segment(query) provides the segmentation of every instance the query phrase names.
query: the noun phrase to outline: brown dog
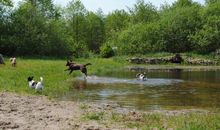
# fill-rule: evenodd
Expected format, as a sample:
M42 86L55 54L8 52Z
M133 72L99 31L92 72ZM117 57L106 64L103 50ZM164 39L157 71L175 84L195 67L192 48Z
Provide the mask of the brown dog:
M91 65L93 64L89 63L88 63L84 65L82 64L78 64L74 63L71 61L67 61L66 66L69 66L69 68L64 71L66 71L70 70L69 74L71 74L73 70L79 70L83 73L84 73L86 77L87 75L87 70L86 66Z

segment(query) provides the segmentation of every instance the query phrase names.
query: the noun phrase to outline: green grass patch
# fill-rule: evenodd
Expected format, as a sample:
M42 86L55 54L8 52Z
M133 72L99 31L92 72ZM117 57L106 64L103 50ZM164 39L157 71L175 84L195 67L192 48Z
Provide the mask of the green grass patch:
M72 82L76 76L82 76L83 74L79 71L75 71L71 74L69 76L68 71L63 71L68 68L65 66L66 62L66 60L58 59L39 59L17 58L17 67L12 67L8 58L5 59L6 65L0 65L0 91L5 91L16 92L22 94L34 94L47 95L50 97L58 97L59 95L63 95L67 92L68 92ZM112 70L116 70L115 68L119 69L124 67L125 62L118 62L113 59L114 58L107 59L93 58L89 58L87 59L74 59L74 62L84 64L89 62L93 64L92 65L87 67L89 76L90 75L97 75L104 74L107 72L111 72ZM44 79L44 89L41 93L36 93L34 90L29 88L27 78L29 76L34 76L34 81L40 81L39 77L42 76Z
M90 107L86 104L80 104L80 109L81 109L85 110L89 108Z
M38 94L38 93L29 88L27 80L28 75L29 76L34 76L34 81L40 81L39 77L42 76L44 79L44 90L40 94L54 96L58 93L64 93L68 88L67 89L68 84L66 80L71 77L64 72L65 66L64 67L65 62L61 60L49 60L33 59L35 60L29 59L22 59L18 58L17 61L18 62L17 67L11 67L11 66L8 60L6 58L6 65L2 65L0 68L1 71L0 76L0 90L5 91L9 91L21 93L25 93Z
M172 129L179 130L209 130L207 129L214 130L219 130L220 128L220 114L218 113L208 113L210 114L204 113L198 113L194 112L196 113L189 113L177 115L168 115L156 113L144 114L137 120L136 121L137 118L132 117L124 115L122 116L119 115L121 114L114 114L111 119L115 122L124 124L125 125L130 128L136 128L146 130L156 128L160 130Z
M104 112L90 112L86 113L83 117L83 119L90 120L102 120L104 115Z

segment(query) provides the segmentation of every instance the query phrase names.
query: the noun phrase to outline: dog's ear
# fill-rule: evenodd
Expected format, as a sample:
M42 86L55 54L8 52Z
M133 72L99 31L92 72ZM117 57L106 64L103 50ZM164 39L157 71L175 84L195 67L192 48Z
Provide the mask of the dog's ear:
M34 78L30 76L26 79L28 79L28 81L30 81Z

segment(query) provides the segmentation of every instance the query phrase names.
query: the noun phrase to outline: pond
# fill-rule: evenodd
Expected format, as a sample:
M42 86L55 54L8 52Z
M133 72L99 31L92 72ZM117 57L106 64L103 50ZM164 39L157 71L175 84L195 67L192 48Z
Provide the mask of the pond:
M60 100L74 100L86 102L92 102L108 104L116 104L123 108L132 108L142 110L163 110L186 109L193 109L197 108L199 109L220 108L220 70L198 71L189 71L182 69L166 69L162 70L142 70L141 73L146 72L147 78L149 78L145 81L139 81L135 79L135 75L141 71L133 71L125 70L109 72L104 75L94 76L89 76L85 81L83 77L77 77L75 81L73 82L69 92L66 94L60 97Z

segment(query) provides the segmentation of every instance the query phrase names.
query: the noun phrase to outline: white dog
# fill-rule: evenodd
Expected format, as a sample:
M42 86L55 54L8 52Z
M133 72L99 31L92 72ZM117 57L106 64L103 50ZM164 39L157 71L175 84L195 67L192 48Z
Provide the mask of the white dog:
M140 73L139 73L137 74L136 75L137 80L146 81L147 79L147 78L144 72L144 74Z
M42 90L43 88L43 79L41 76L40 79L41 81L40 82L36 82L33 80L33 76L29 77L28 76L28 81L29 87L34 89L37 90Z
M16 63L16 58L15 57L11 57L10 59L12 67L16 67L17 61Z

